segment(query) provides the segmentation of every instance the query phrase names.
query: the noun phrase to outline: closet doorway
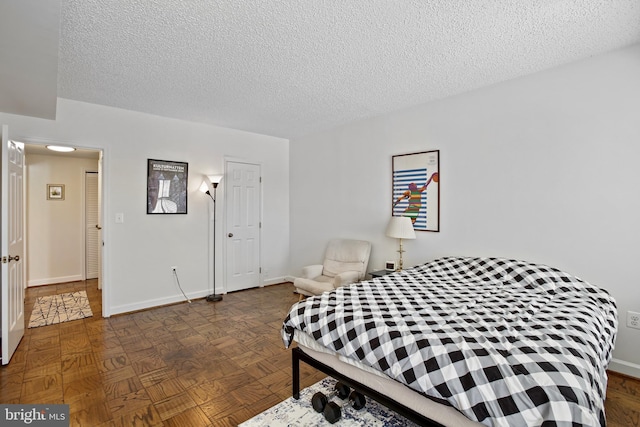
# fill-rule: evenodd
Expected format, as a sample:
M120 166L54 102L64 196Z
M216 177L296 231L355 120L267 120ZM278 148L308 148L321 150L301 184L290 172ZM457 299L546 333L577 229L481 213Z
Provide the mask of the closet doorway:
M98 171L86 171L85 174L85 280L98 279L99 275L99 266L101 239L100 235L101 227L99 212L100 209L98 185L99 181L98 176Z

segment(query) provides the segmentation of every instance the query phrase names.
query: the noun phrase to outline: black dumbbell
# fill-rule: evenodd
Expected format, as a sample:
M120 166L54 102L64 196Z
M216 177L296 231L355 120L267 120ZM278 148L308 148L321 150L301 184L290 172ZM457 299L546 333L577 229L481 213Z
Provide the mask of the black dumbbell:
M349 395L348 401L344 402L343 405L339 405L333 401L326 404L323 412L325 418L330 424L334 424L336 422L342 417L341 408L349 405L358 410L362 409L366 404L366 397L362 394L358 392L354 391Z
M339 382L337 382L334 387L334 390L327 396L321 392L315 393L312 398L312 405L315 411L319 413L323 411L328 402L332 397L337 396L341 399L344 399L348 397L351 389L347 386Z

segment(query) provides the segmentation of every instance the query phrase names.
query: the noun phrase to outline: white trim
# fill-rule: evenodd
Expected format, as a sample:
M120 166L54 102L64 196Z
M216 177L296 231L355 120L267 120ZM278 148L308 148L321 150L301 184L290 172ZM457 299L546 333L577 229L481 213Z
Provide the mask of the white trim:
M28 287L32 287L45 285L62 283L79 281L83 281L83 274L78 275L62 276L58 277L48 278L29 280L27 284Z
M29 181L28 164L29 159L24 151L23 154L23 203L22 210L23 214L22 223L23 228L22 232L23 238L23 250L24 256L23 267L24 271L23 278L23 287L25 291L29 287L27 279L29 264L29 257L27 256L29 248L28 241L29 239L27 223L28 212L27 208L28 190Z
M259 286L261 287L279 284L289 281L284 277L282 275L281 277L277 277L263 280L261 285Z
M640 379L640 365L622 360L613 358L609 364L608 369L615 372L631 376Z
M188 303L183 295L180 293L173 296L149 300L139 302L131 304L125 304L116 306L112 306L110 314L113 315L128 313L141 310L156 308L161 306L183 302ZM188 298L193 301L194 299L204 298L209 295L209 291L205 290L195 292L187 293Z
M102 164L98 166L101 177L101 182L102 186L100 194L101 204L101 210L100 217L102 222L101 227L103 247L102 248L102 267L100 272L102 279L102 316L106 318L110 317L112 313L111 300L111 287L109 282L110 264L110 254L111 228L109 225L109 189L110 185L109 172L109 148L107 146L100 148L102 156L101 159Z
M87 233L86 226L86 175L87 169L82 166L81 171L80 183L81 213L81 221L80 221L82 229L81 233L82 237L81 251L82 257L82 274L83 280L87 280L86 259L86 253L87 249L86 242Z

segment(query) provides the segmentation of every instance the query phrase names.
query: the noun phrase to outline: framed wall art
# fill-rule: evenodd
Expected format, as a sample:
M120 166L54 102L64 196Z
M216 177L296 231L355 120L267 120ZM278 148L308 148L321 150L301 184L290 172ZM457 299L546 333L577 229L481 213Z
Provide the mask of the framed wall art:
M392 181L392 216L409 216L416 231L428 231L439 232L440 183L439 174L439 150L429 151L392 156L392 168L393 174Z
M47 184L47 200L64 200L65 198L65 185L63 184Z
M166 161L162 160L148 159L147 172L147 214L187 214L188 166L185 162Z

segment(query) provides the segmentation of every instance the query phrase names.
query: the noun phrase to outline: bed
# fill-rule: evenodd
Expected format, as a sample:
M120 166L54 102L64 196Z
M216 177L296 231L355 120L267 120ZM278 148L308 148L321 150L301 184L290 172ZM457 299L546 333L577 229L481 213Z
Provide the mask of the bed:
M283 324L282 337L287 348L296 342L293 352L293 397L299 392L299 364L301 360L347 383L422 425L462 426L466 425L509 426L545 425L554 426L605 426L604 401L607 382L606 368L611 359L618 323L615 301L608 292L571 275L548 266L500 258L445 257L419 266L341 288L293 304Z

